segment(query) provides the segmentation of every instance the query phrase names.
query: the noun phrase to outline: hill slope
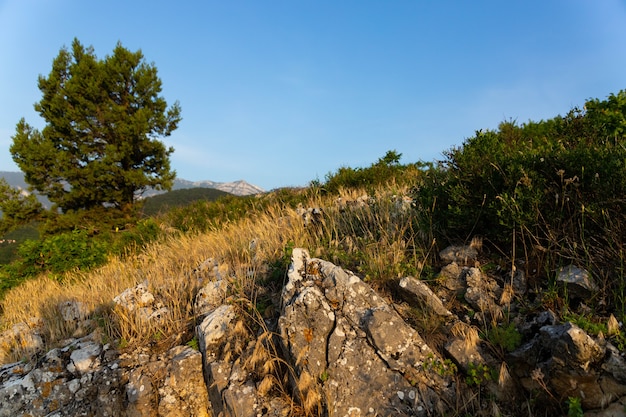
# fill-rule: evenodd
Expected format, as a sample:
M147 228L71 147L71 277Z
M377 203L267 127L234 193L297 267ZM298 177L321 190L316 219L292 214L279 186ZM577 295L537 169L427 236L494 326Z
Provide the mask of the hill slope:
M213 188L188 188L176 190L146 198L144 203L143 210L144 215L151 216L158 214L160 212L164 212L172 208L185 205L197 200L202 200L213 201L223 196L231 195L230 193Z

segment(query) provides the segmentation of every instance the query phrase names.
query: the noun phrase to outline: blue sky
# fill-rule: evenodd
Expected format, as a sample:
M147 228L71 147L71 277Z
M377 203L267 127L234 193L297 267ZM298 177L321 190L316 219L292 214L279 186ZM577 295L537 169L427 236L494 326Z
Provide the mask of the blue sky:
M592 98L602 98L626 88L626 0L422 1L319 0L169 1L0 0L0 170L18 171L8 152L17 123L21 117L39 129L44 125L32 105L42 98L37 86L38 74L48 75L54 57L76 37L86 46L92 45L100 58L110 54L118 41L131 50L141 49L147 61L155 63L163 83L162 94L169 103L181 102L183 120L177 131L163 141L175 148L171 164L181 179L227 181L244 179L265 189L308 184L343 166L367 166L392 149L403 154L402 162L441 160L443 151L461 144L477 130L495 128L503 120L515 119L519 122L552 118Z

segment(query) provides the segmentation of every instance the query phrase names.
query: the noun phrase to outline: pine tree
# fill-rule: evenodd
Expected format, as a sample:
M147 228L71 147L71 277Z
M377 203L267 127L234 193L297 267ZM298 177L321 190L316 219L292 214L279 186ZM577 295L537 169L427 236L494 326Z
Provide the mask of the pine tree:
M71 50L63 47L54 61L49 76L39 76L38 86L43 94L42 100L35 104L35 109L47 123L41 132L33 128L23 119L18 122L10 151L14 160L24 173L26 182L34 189L45 195L63 211L89 209L106 205L126 210L132 206L137 196L147 188L170 189L176 174L170 168L169 156L174 150L165 146L158 138L170 135L176 128L181 119L178 101L168 109L165 99L160 96L161 84L155 65L146 63L141 51L131 52L118 43L112 54L101 60L97 58L92 47L86 48L75 38Z

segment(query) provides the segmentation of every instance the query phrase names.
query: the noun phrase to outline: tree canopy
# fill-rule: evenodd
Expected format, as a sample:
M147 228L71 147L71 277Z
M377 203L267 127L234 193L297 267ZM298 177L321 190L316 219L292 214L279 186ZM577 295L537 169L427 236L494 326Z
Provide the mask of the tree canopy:
M18 122L10 151L14 160L24 173L26 181L36 190L45 195L63 211L86 209L107 205L125 209L131 206L138 195L147 188L170 189L176 174L170 167L169 155L174 151L158 139L170 135L177 127L181 119L181 110L178 101L169 108L164 98L160 96L161 84L155 65L146 63L142 51L132 52L118 43L111 55L101 59L97 58L92 47L85 47L75 38L70 49L63 47L53 62L52 69L47 77L39 76L38 86L44 96L34 107L46 123L42 131L33 128L23 119Z

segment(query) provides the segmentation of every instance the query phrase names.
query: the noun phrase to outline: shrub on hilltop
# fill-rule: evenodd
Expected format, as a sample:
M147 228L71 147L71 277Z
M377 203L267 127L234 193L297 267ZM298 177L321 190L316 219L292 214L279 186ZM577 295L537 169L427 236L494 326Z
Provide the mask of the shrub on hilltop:
M312 185L321 187L324 192L332 194L338 193L340 189L361 188L371 192L377 187L393 181L397 183L408 184L415 182L420 175L422 169L426 164L421 162L406 164L400 164L400 160L402 155L394 150L390 150L382 157L368 167L359 167L355 168L347 167L341 167L334 173L330 173L326 175L326 181L322 184L314 181Z
M424 184L414 193L418 206L426 215L435 235L450 241L463 241L480 234L501 252L534 266L538 275L549 278L556 268L573 262L586 267L605 280L605 288L618 290L612 294L624 301L623 252L625 231L626 194L626 90L603 100L588 100L583 109L575 108L565 115L544 121L519 124L514 121L502 122L496 130L478 131L461 145L446 152L444 162L424 174Z

